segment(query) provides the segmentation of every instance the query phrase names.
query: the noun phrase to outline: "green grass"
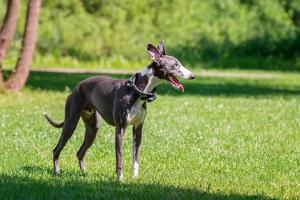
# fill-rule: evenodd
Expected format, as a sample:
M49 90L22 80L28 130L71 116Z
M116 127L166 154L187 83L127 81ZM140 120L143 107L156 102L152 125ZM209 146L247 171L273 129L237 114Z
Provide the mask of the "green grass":
M192 81L184 81L186 93L180 94L168 85L163 85L158 88L158 100L148 105L148 115L145 122L140 167L140 177L136 179L131 178L131 144L132 136L130 127L125 134L124 149L124 174L126 178L124 183L118 183L115 176L114 129L103 122L98 138L85 157L89 173L85 175L80 173L75 154L83 140L84 127L82 121L64 149L60 157L62 174L59 178L52 173L52 150L56 144L60 135L60 130L52 128L42 117L42 112L47 111L56 121L61 121L63 117L65 100L70 90L80 80L92 74L83 74L35 73L31 74L28 84L21 93L15 94L8 93L0 95L0 153L0 199L200 199L300 199L300 126L300 75L278 73L272 78L248 78L200 77ZM125 75L115 75L119 77L129 77Z

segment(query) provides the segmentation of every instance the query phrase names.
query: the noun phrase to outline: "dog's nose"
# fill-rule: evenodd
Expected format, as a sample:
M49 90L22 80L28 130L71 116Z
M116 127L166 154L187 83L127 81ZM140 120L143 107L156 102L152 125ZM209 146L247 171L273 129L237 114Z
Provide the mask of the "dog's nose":
M194 79L195 77L194 73L193 75L192 73L189 78L190 79Z

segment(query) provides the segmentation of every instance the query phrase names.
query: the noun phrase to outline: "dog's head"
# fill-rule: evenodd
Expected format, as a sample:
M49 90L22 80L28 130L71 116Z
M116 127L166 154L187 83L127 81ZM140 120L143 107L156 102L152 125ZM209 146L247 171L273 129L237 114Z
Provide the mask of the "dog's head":
M155 64L154 66L153 64L153 74L160 79L162 79L168 81L174 88L180 90L181 92L185 91L183 86L176 77L182 78L185 79L194 79L195 77L193 73L182 66L182 65L175 57L167 55L166 54L165 46L163 42L160 42L159 46L155 47L154 45L150 44L147 45L147 50L149 55L151 59Z

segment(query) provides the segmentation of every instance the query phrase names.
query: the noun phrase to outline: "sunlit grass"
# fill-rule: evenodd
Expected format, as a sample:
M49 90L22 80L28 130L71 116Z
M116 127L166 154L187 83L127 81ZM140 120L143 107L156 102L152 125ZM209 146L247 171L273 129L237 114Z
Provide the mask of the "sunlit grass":
M147 199L264 199L272 198L287 199L300 199L300 128L300 101L299 97L300 75L282 74L278 77L268 79L224 78L212 77L208 78L198 77L195 81L185 82L187 93L179 94L166 84L158 89L158 100L148 105L148 115L145 121L139 179L133 179L131 169L131 127L125 132L124 151L124 174L126 178L124 183L118 183L115 176L114 129L103 122L98 138L87 154L86 159L88 174L84 176L80 173L75 154L83 140L84 126L80 123L75 133L61 154L61 162L62 174L60 178L52 174L52 151L58 140L61 130L52 128L44 119L42 114L45 110L57 121L63 120L64 106L65 100L69 92L64 91L65 85L72 88L74 84L87 75L76 75L42 74L36 73L31 76L27 86L20 94L0 94L0 167L0 198L37 199Z

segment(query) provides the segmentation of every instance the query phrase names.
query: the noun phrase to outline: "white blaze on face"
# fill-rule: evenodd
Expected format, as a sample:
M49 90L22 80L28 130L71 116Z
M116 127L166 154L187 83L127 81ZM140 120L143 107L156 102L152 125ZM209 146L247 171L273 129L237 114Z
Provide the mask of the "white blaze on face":
M180 68L180 70L183 75L182 79L183 78L188 79L192 76L192 72L191 72L181 65Z
M175 57L171 56L166 56L164 57L168 59L165 60L165 64L169 71L169 73L173 75L184 79L188 79L192 77L193 75L193 73L185 68Z
M175 58L173 59L176 59L176 60L179 65L179 70L181 73L182 74L178 76L185 79L189 79L192 75L193 77L193 73L184 67L182 65L179 61Z

